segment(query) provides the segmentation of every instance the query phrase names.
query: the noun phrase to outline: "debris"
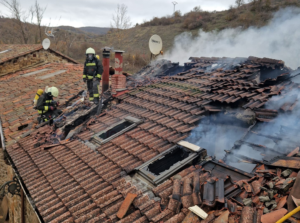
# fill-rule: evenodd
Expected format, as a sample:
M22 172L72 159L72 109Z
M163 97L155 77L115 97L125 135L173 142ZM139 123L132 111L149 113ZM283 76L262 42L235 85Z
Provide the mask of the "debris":
M291 169L287 169L281 173L282 176L286 178L290 176L290 175L293 171Z
M189 207L188 209L203 219L206 219L208 215L206 212L205 212L200 208L196 205L197 206Z
M288 157L292 157L297 154L299 153L299 147L296 148L291 152L286 156Z
M280 156L275 158L274 161L270 162L271 167L272 166L283 167L287 168L300 169L300 157L292 157Z
M182 222L183 223L198 223L199 221L199 217L197 215L190 211L186 216Z
M264 208L263 211L264 214L266 214L270 212L268 208Z
M296 208L296 205L293 200L292 197L293 195L295 198L299 198L300 194L300 171L299 171L295 182L293 187L290 192L290 196L288 198L287 203L288 207L288 211L290 212ZM300 213L298 212L297 214L293 215L293 217L298 218L300 218Z
M119 209L118 214L117 212L117 217L120 219L122 219L126 214L129 208L133 201L137 196L137 194L128 193L120 208Z
M287 202L287 196L283 196L285 197L280 198L279 202L277 204L277 208L275 209L279 209L284 207Z
M178 143L178 144L189 149L194 152L199 152L201 149L202 148L186 141L181 141L179 142Z
M253 181L251 185L252 185L253 190L253 194L256 195L260 193L261 189L261 183L260 182L256 180L257 181Z
M273 189L274 185L272 181L268 183L269 188L272 189Z
M275 200L273 200L269 202L265 202L265 205L268 209L271 205L272 207L275 203L277 206L277 204Z
M241 218L240 223L252 223L254 219L254 209L251 207L244 207L241 214Z
M252 204L252 199L250 198L247 198L243 199L243 202L245 206L251 206Z
M266 202L270 201L270 198L267 196L260 196L259 199L261 202Z
M209 223L213 221L216 217L214 214L215 213L210 213L206 219L201 221L201 223Z
M293 186L295 179L296 178L287 178L282 184L282 185L280 184L276 187L284 192L287 192L289 188Z
M269 198L272 199L274 198L274 191L273 190L269 190L268 193Z
M228 210L224 211L215 221L214 219L214 223L227 223L228 221L229 216L230 212Z
M267 188L263 187L261 187L261 191L262 190L267 192L269 190Z
M282 208L282 209L277 210L266 214L261 217L261 222L264 223L274 223L276 222L284 216L288 211L286 209Z

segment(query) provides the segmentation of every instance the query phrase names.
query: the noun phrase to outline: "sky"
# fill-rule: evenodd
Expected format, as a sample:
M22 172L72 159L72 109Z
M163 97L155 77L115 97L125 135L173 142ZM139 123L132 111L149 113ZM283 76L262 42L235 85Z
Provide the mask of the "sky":
M125 4L128 8L128 14L130 17L132 24L141 23L146 20L148 21L154 17L160 17L172 14L174 9L172 2L174 0L153 0L149 1L133 0L128 1L112 0L65 0L37 0L42 7L47 7L46 11L44 15L43 25L48 25L51 21L51 26L67 25L77 27L89 26L104 27L110 27L113 13L115 12L118 4ZM202 10L213 11L219 11L228 9L230 5L234 5L235 0L177 0L176 10L180 10L183 14L192 10L196 6L200 6ZM24 10L28 10L30 6L34 4L35 0L19 0L21 6ZM10 16L9 12L4 6L0 4L0 15Z

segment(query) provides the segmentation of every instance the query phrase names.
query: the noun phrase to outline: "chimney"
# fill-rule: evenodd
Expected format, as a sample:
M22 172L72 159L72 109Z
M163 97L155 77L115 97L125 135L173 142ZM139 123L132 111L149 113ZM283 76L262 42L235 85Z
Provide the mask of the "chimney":
M103 50L103 67L102 84L102 93L109 89L109 71L110 55L110 48L105 47Z
M126 90L126 75L125 77L122 73L123 69L123 55L124 51L116 50L115 51L115 73L112 77L112 94L115 95L118 93Z

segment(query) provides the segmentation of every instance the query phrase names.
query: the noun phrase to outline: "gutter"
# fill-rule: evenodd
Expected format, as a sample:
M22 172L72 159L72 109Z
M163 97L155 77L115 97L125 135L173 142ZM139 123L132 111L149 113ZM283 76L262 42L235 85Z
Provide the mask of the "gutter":
M32 203L32 199L31 199L29 194L26 192L29 190L27 190L25 185L21 179L21 178L18 173L18 172L11 159L11 158L7 152L6 151L4 135L2 126L1 117L0 120L0 134L2 146L4 153L6 152L7 155L9 156L8 159L9 164L12 168L19 183L21 187L23 192L20 193L24 193L28 201L35 213L38 219L39 223L43 223L44 221L43 222L42 218L36 209L34 204Z

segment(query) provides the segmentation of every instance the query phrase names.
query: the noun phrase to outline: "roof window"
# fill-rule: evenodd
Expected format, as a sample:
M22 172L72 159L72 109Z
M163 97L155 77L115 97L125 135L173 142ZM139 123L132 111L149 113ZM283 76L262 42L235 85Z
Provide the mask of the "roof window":
M176 145L155 157L138 167L136 169L141 176L153 184L157 185L161 183L177 172L188 164L192 163L194 160L198 160L198 158L206 156L206 149L199 149L197 153L191 148L180 145Z
M130 116L126 116L123 120L108 128L94 135L93 137L97 142L98 143L103 144L117 137L130 130L134 128L141 123L142 123L142 120Z

